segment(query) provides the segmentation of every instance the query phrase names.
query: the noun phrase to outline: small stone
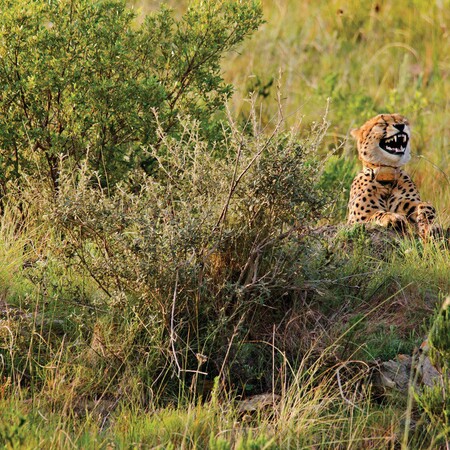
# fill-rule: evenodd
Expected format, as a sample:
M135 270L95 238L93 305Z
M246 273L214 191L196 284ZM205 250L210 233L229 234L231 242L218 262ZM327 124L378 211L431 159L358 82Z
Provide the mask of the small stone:
M276 403L280 401L281 397L279 395L271 393L267 393L265 394L255 395L239 402L238 411L242 413L258 411L266 408L267 407L273 407Z

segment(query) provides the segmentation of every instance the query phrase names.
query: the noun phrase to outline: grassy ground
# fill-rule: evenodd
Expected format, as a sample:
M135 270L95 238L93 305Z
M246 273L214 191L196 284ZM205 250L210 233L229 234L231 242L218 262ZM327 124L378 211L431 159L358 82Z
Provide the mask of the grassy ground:
M89 265L80 267L67 254L77 246L78 230L67 227L64 233L56 232L51 222L59 220L38 187L32 185L24 198L32 211L26 224L14 206L4 212L0 225L0 444L8 448L167 448L255 449L288 448L445 448L445 433L416 404L412 395L372 395L367 380L367 366L413 352L429 331L433 315L450 291L450 251L447 242L422 242L412 236L393 241L385 237L375 243L364 229L341 230L335 239L293 236L272 246L260 259L251 252L274 237L252 217L244 201L238 204L222 234L230 240L209 254L204 265L170 268L171 245L158 250L162 261L157 265L149 258L134 259L136 243L127 239L139 233L150 236L140 244L146 252L161 237L148 231L147 216L128 212L132 204L138 212L157 204L161 191L144 199L122 196L115 205L100 197L84 198L91 211L109 211L110 215L95 230L94 246L84 249ZM321 182L326 190L333 186L334 200L329 203L327 224L343 222L350 183L359 166L349 131L379 112L399 112L411 119L413 130L413 158L408 168L424 197L436 205L442 224L450 226L450 130L449 35L450 2L395 1L389 2L265 0L263 4L266 22L245 46L223 60L224 77L236 87L230 104L232 116L243 123L250 112L248 93L257 92L258 119L268 135L275 126L279 112L276 85L281 84L283 117L287 127L295 127L307 139L312 122L320 122L327 108L329 126L317 143L318 160L327 160ZM234 171L195 160L203 181L179 201L204 224L215 223L228 194L228 184L216 181ZM264 392L280 394L279 402L252 413L240 410L240 399ZM257 181L262 173L257 170L240 195L259 195ZM62 208L68 218L78 197L68 187ZM98 251L109 229L117 254ZM124 217L135 222L123 235L116 223ZM171 244L181 238L175 226L166 231ZM114 290L123 283L134 293L125 298ZM156 9L159 2L139 2L143 10ZM147 270L156 272L150 282L139 275ZM206 187L219 195L208 198L201 189ZM278 279L267 269L274 260ZM178 317L173 312L176 301L182 303ZM186 2L171 2L181 12ZM183 183L195 177L184 171ZM187 217L183 232L193 228ZM243 278L247 291L236 286ZM233 226L243 224L234 237ZM312 168L299 165L306 173Z

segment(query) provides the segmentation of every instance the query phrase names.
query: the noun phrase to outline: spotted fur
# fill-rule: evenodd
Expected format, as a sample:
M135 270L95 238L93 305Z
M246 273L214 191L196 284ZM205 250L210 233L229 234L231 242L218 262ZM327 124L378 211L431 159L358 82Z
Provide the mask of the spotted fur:
M425 236L436 233L440 228L435 223L436 212L431 204L422 201L415 185L411 179L401 167L410 160L410 125L406 118L398 114L381 114L371 119L358 129L351 131L352 136L356 139L359 158L363 164L363 169L355 178L351 187L348 209L348 224L372 222L382 226L404 230L410 225L417 229L421 236Z

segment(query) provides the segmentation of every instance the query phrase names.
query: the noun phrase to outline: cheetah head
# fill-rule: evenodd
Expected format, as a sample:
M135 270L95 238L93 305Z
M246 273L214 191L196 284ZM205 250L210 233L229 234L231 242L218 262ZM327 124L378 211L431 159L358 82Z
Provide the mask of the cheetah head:
M357 145L359 157L363 162L367 162L375 165L386 166L399 167L410 161L410 128L408 120L400 114L380 114L371 119L359 128L351 131L352 136L357 140Z

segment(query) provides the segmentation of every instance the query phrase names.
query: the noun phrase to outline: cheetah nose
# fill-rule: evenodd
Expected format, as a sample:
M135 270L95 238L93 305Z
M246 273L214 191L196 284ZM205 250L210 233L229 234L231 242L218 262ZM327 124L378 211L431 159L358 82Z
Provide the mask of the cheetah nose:
M400 132L404 130L405 125L403 124L395 124L393 125L397 130L401 131Z

